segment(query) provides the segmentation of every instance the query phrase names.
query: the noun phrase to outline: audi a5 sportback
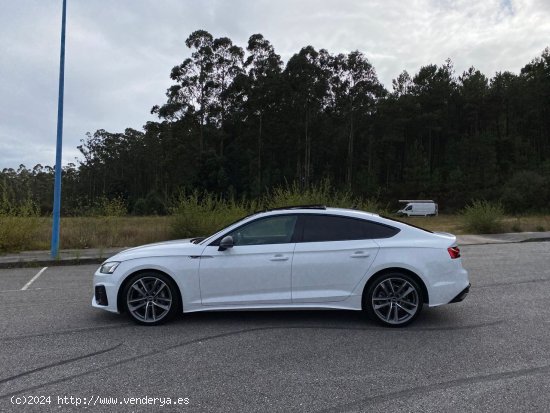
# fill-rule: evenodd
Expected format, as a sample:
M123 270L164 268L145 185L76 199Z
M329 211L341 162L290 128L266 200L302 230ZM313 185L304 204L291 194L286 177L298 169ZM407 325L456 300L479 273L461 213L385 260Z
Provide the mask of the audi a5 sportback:
M404 326L413 321L421 312L423 305L436 306L461 301L469 291L468 273L463 269L455 235L443 233L434 233L367 212L318 206L284 208L253 214L208 237L158 243L125 250L104 262L94 275L95 294L91 305L113 312L125 312L139 324L154 325L167 321L177 313L218 310L293 309L334 309L363 310L369 317L386 326Z

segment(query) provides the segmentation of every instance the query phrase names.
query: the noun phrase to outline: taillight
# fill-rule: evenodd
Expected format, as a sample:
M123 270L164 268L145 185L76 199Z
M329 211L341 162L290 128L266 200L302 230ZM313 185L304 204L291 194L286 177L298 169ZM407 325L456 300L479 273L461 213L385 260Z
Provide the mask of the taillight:
M449 247L448 250L449 254L451 258L452 259L456 259L460 257L460 250L459 248L455 246L456 247Z

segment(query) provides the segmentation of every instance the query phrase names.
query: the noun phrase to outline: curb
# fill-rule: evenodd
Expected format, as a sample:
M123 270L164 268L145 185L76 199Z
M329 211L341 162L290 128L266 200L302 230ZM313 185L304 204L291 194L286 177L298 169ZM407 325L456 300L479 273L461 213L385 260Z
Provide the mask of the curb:
M545 237L547 238L534 238L526 239L518 242L526 243L524 242L546 242L550 241L550 237Z
M46 266L50 267L57 266L84 265L89 264L100 264L104 262L106 258L82 258L80 259L47 260L18 261L12 262L0 262L0 269L28 268Z
M535 237L533 238L529 238L521 240L489 240L485 242L461 242L457 240L458 246L469 246L490 245L514 244L521 243L547 242L550 241L550 237L543 237L539 238Z

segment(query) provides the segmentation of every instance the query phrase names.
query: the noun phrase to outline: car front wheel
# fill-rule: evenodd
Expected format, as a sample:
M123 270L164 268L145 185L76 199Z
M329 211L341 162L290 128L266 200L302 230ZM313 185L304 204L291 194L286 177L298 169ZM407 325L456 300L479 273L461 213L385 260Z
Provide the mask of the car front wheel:
M385 326L392 327L402 327L409 324L420 314L423 304L423 300L422 291L417 282L410 276L404 273L388 273L378 277L370 285L364 297L363 308L370 318Z
M141 273L132 277L126 285L123 293L126 311L135 322L146 325L156 325L164 323L174 316L178 310L179 306L179 295L177 289L172 280L163 274L159 273Z

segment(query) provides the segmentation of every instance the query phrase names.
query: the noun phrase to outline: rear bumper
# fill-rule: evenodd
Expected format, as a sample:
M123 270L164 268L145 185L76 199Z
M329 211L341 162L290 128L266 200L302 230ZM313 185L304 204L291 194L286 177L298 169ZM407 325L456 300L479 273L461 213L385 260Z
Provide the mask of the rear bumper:
M451 303L455 303L463 301L470 291L471 283L469 283L467 287L463 290L454 298L449 302Z
M461 265L458 258L455 263L456 267L451 269L446 272L438 272L437 275L431 278L436 278L436 282L429 283L430 278L426 284L429 296L429 306L432 307L449 304L465 290L470 284L468 273Z

